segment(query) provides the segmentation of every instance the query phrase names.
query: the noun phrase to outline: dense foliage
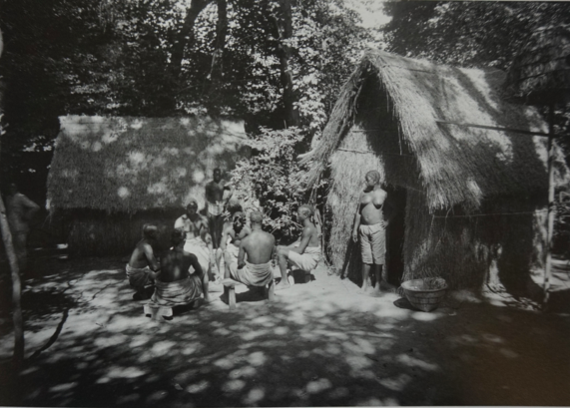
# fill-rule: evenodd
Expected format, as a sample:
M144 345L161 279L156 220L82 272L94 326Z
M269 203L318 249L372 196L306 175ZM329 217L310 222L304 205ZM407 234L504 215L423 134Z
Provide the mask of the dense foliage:
M165 116L202 114L231 115L248 119L249 132L257 132L261 125L277 130L294 124L304 129L307 139L320 130L336 97L341 82L349 75L364 47L367 34L359 25L357 14L346 8L342 0L160 0L139 1L119 0L58 0L37 2L30 0L0 0L0 26L5 31L6 51L0 66L5 88L4 103L5 120L9 125L3 144L2 174L27 182L32 174L38 181L37 190L43 190L54 139L58 131L58 116L69 114L104 115ZM287 113L287 106L291 107L291 118Z
M265 217L263 223L268 230L276 234L279 239L289 245L296 237L298 230L294 216L300 202L304 197L304 193L298 186L297 173L301 170L297 160L296 146L304 139L304 135L300 128L292 127L275 131L264 127L261 133L253 138L250 142L253 154L250 158L240 161L232 172L231 185L240 192L239 196L246 197L252 196L258 199L259 205L264 211ZM249 202L247 199L241 202Z
M2 81L4 120L9 125L2 141L2 178L12 177L31 186L32 197L40 203L44 198L33 194L45 191L45 181L55 138L59 126L57 116L65 114L159 116L204 114L237 116L247 120L248 131L263 138L287 139L298 152L324 125L342 84L354 68L359 57L368 46L384 48L399 54L456 65L507 68L520 44L535 29L545 25L569 23L569 3L529 2L388 2L383 5L392 20L383 30L384 42L374 42L371 33L361 25L357 13L348 8L346 0L52 0L0 0L0 25L5 35L5 51L0 66ZM294 159L283 168L268 168L269 178L281 180L281 172L296 171ZM266 201L268 213L282 215L281 202ZM264 163L274 146L260 147L258 160ZM281 130L296 126L298 138L283 135ZM568 128L568 120L559 122L561 129ZM367 4L373 0L353 0Z
M392 18L391 22L383 29L390 51L403 55L418 58L423 58L450 65L470 67L493 67L505 70L509 69L513 59L536 30L546 30L552 27L569 27L570 11L570 2L435 2L414 1L410 2L388 2L384 4L385 10ZM569 137L569 103L554 105L554 131L569 163L570 142ZM563 201L557 203L557 217L555 239L560 250L569 248L569 194L561 194ZM550 110L546 107L540 107L543 114L548 118ZM563 84L563 88L569 88L569 83Z
M393 19L384 28L390 51L407 56L430 59L437 62L467 67L482 67L489 66L503 69L507 69L521 46L534 30L550 25L569 24L569 2L439 2L413 1L411 2L388 2L384 4L385 10Z

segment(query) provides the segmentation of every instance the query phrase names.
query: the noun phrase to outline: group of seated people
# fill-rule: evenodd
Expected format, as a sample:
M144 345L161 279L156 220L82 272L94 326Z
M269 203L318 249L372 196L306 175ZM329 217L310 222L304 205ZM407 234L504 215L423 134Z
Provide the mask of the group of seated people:
M143 236L136 246L126 267L126 272L131 286L136 290L135 299L146 299L145 288L154 285L154 290L150 303L159 306L174 306L190 304L195 300L202 298L209 303L209 281L219 282L226 285L240 283L252 288L265 288L270 285L270 292L275 289L274 284L273 264L276 259L280 272L281 278L276 290L290 287L287 272L289 266L309 272L315 268L321 259L320 239L318 230L312 221L313 209L310 205L301 205L297 212L298 221L302 226L301 238L289 246L278 246L273 235L263 230L263 214L255 209L249 214L249 224L246 215L239 206L234 208L223 221L220 234L211 234L208 218L199 213L197 201L192 201L187 205L185 214L176 220L171 235L171 248L159 257L154 252L158 238L158 229L156 225L147 224L143 226ZM217 247L214 242L213 236L220 237Z

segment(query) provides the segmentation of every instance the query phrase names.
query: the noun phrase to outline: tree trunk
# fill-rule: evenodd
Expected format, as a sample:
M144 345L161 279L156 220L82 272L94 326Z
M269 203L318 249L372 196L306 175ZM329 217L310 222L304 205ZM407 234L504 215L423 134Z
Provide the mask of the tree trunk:
M9 262L11 272L12 288L13 317L15 341L14 348L14 352L13 356L15 368L19 368L24 358L24 343L23 324L21 306L20 302L21 298L21 285L19 273L19 269L16 255L13 246L12 237L8 223L6 212L2 197L0 195L0 228L4 246ZM0 135L1 133L1 125L0 127Z
M169 70L171 75L170 106L165 108L173 110L175 109L176 101L175 95L179 88L180 77L185 48L187 45L192 43L194 35L194 25L198 16L213 0L192 0L190 6L187 11L183 24L176 38L172 49Z
M12 288L13 318L15 340L13 358L14 367L17 373L23 361L24 355L24 339L22 313L20 301L21 299L21 284L17 259L13 245L12 238L6 214L6 210L0 194L0 231L5 249L9 262L11 272ZM0 58L3 50L3 37L1 29L0 31ZM1 121L4 113L0 112L0 139L4 133Z
M292 37L293 30L292 27L292 7L291 0L281 0L281 19L273 18L276 28L276 37L279 42L277 53L279 58L281 74L280 78L283 89L284 119L287 127L298 125L298 115L294 107L296 101L293 86L292 72L290 68L290 60L292 53L291 47L287 45L286 41Z
M549 181L547 228L547 237L544 254L545 258L543 292L544 290L543 304L544 308L548 308L550 296L550 288L552 261L553 228L555 216L555 205L554 201L555 197L554 182L554 132L553 128L554 122L554 105L550 105L549 122L548 155L548 177Z
M222 71L222 57L225 46L228 28L227 7L227 0L217 0L218 12L218 18L216 28L216 36L214 44L214 50L212 58L210 73L209 72L208 78L212 80L220 78Z
M226 42L226 38L228 30L227 5L227 0L217 0L218 12L218 18L216 28L216 37L214 43L214 50L212 56L210 71L207 77L207 81L209 81L209 90L207 94L207 107L209 112L213 115L218 115L220 110L218 104L220 100L218 91L220 87L223 68L223 55Z

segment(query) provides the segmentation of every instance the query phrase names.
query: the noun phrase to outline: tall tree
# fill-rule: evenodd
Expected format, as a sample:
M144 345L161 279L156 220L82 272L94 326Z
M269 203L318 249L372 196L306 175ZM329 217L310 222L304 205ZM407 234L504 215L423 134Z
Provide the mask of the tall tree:
M181 85L180 81L182 64L184 57L185 49L191 46L194 38L194 31L195 23L199 15L213 0L191 0L191 4L187 10L185 18L175 38L171 54L169 68L172 77L171 81L173 86L170 90L168 103L165 109L168 111L174 111L176 108L176 101L175 94Z
M274 26L274 36L277 41L277 53L280 63L280 77L282 88L282 100L284 108L284 119L286 127L298 125L298 115L295 109L295 96L293 86L293 74L290 65L292 50L289 42L293 36L292 11L292 0L280 0L278 6L275 11L271 13L270 18Z

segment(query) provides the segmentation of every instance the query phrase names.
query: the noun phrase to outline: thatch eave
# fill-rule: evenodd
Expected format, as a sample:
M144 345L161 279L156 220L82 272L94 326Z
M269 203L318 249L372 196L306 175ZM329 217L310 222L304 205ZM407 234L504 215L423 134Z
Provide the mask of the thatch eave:
M505 74L497 70L462 69L436 65L430 62L414 60L378 51L369 51L365 56L342 90L322 134L313 141L311 151L301 157L301 163L307 165L306 186L312 186L327 166L332 155L355 122L355 113L361 108L356 106L360 94L366 92L385 93L392 105L392 112L402 138L416 161L419 182L426 194L427 203L430 210L446 209L461 204L469 210L478 208L485 198L509 192L518 195L546 189L546 152L543 138L508 131L488 130L439 124L435 120L444 119L461 123L475 123L503 129L513 128L533 132L548 133L547 125L535 109L509 103L502 99L501 91ZM378 79L379 90L363 89L362 85L367 77Z

